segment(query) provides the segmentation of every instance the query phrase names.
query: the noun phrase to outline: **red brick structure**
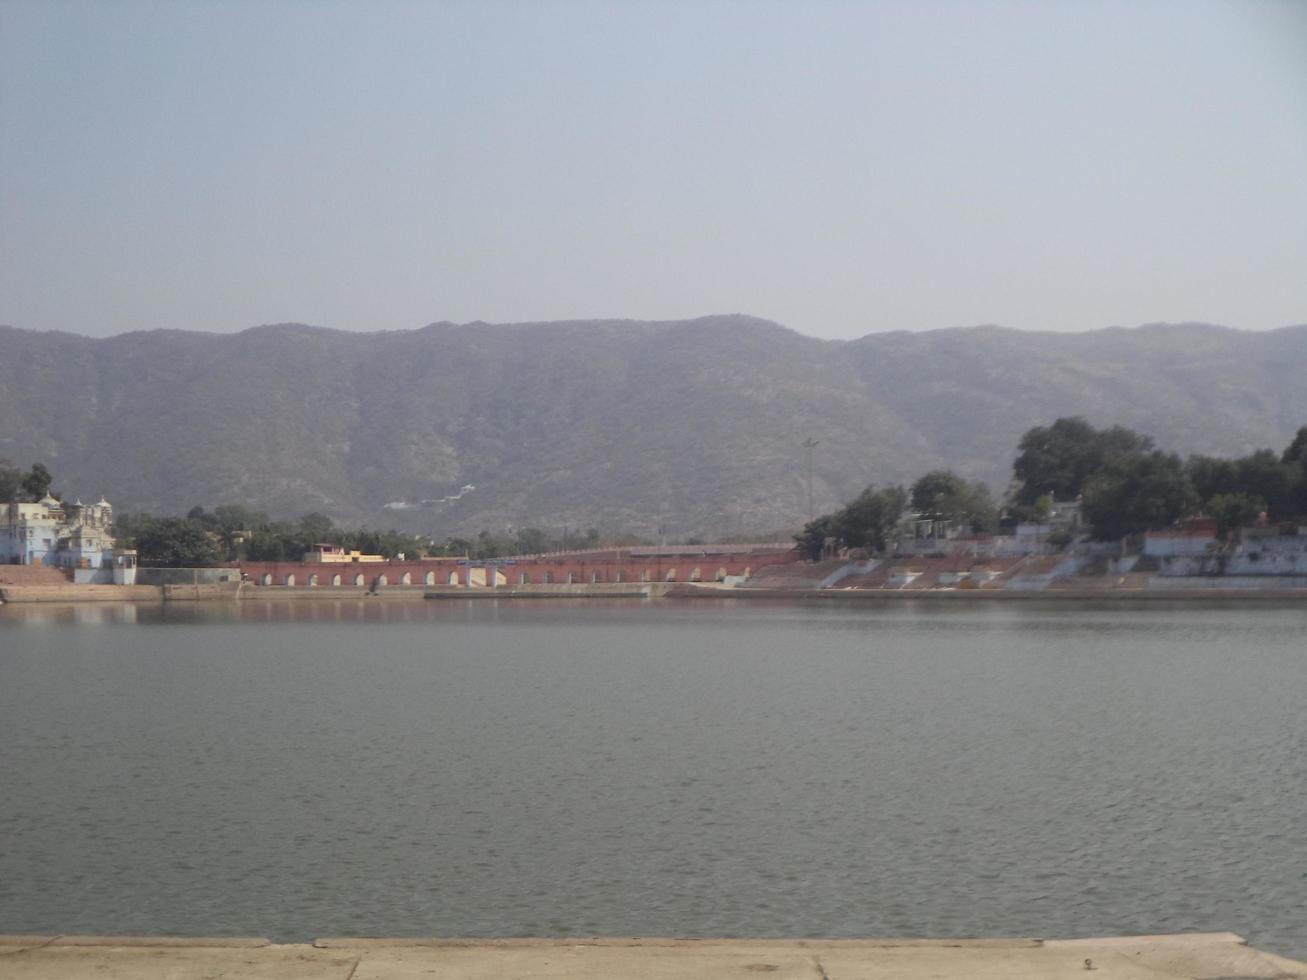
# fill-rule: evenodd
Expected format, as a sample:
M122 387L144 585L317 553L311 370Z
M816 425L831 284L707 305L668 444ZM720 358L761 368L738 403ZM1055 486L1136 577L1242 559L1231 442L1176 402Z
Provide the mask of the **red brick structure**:
M499 587L523 585L719 581L730 576L748 576L762 567L801 560L796 550L787 544L627 548L518 557L486 561L447 558L376 562L240 562L243 580L257 586L386 588L396 586L422 586L491 587L497 577Z

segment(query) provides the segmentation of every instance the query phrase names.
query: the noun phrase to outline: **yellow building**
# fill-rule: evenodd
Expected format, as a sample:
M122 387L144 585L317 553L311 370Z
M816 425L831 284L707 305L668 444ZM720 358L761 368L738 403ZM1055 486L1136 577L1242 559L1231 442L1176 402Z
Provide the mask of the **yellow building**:
M347 551L341 547L327 543L320 543L315 545L305 553L303 561L307 563L372 563L383 562L387 560L382 555L364 554L357 550Z

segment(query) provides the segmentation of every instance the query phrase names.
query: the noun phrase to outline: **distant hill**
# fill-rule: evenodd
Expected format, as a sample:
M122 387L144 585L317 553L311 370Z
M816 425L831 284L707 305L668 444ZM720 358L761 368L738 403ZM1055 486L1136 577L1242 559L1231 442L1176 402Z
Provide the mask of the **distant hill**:
M871 482L905 482L933 467L948 466L1003 490L1019 434L1062 415L1082 414L1097 426L1120 423L1153 435L1160 446L1178 451L1240 455L1260 446L1283 447L1307 418L1307 325L1257 333L1195 324L1160 325L1072 334L1033 333L988 327L877 334L846 343L809 338L770 322L742 315L673 322L597 321L502 325L438 323L416 331L357 334L297 325L266 326L231 335L156 330L101 339L0 327L0 455L24 465L43 459L67 494L107 495L120 510L183 512L196 503L248 502L282 517L322 510L339 521L444 534L536 524L685 535L744 533L799 525L807 513L804 438L821 440L814 454L817 510L829 509Z

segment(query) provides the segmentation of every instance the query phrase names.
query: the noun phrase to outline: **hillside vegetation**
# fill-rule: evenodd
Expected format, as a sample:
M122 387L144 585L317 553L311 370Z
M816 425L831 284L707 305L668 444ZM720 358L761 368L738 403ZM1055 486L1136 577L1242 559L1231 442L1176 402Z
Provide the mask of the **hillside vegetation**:
M0 455L22 466L39 459L59 474L64 493L108 496L118 510L184 513L195 504L240 503L290 517L318 511L340 521L447 535L523 525L589 527L674 536L799 528L808 513L805 438L814 437L814 505L819 514L851 499L869 483L906 483L930 469L945 468L1003 490L1020 433L1055 417L1080 414L1097 426L1124 424L1174 452L1234 456L1286 444L1307 416L1307 326L1255 334L1197 324L1066 334L1027 333L989 327L873 335L850 342L821 341L748 316L724 316L674 322L597 321L510 325L436 324L417 331L358 334L294 325L261 327L228 336L162 330L101 339L0 327Z

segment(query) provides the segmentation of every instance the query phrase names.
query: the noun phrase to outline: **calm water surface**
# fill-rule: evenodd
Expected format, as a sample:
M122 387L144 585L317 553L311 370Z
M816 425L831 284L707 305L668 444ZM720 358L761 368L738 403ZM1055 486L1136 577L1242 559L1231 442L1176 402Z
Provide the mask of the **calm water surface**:
M297 941L320 935L621 935L852 936L1081 935L1231 929L1276 952L1307 957L1307 609L905 605L883 608L729 603L370 602L0 609L0 932L250 934Z

